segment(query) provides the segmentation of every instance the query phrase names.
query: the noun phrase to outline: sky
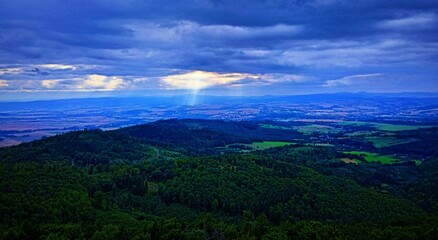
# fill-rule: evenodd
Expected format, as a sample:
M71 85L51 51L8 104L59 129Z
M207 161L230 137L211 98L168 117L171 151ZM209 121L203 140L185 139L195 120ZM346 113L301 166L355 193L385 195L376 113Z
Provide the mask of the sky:
M343 92L438 92L438 0L307 0L116 0L1 0L0 8L0 100L108 96L136 96L184 94L234 95L239 96L270 95L286 95Z

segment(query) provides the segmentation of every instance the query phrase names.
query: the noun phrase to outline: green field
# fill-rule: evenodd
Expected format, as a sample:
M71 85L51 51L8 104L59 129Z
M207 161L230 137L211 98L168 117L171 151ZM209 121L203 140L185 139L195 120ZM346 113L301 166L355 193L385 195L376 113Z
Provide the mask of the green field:
M413 140L407 139L399 139L394 137L388 136L371 136L369 137L365 137L366 140L372 142L375 147L380 148L386 147L399 144L408 143L412 141Z
M416 130L422 128L428 128L432 126L422 126L402 125L391 124L381 123L370 122L352 121L345 121L339 123L340 125L349 126L370 126L382 131L401 131Z
M306 144L309 145L319 146L326 147L334 147L335 145L327 143L317 143L313 144Z
M240 145L249 147L251 149L240 149L239 152L243 152L245 153L250 152L256 150L263 150L276 147L281 147L289 145L294 144L293 142L270 141L264 141L260 142L254 142L250 144L242 143L240 143L230 144L220 148L222 148L225 150L231 150L233 145Z
M267 124L261 123L263 124L259 124L259 126L263 128L274 129L281 129L286 130L293 129L291 128L282 126Z
M343 152L347 154L358 155L363 155L366 161L369 162L380 162L383 164L390 164L395 162L396 160L394 157L386 155L379 155L376 153L361 151L350 151L346 152Z
M249 146L251 146L256 150L262 150L271 148L276 147L282 147L284 146L294 144L291 142L282 142L268 141L265 141L261 142L254 142Z
M312 125L300 126L294 128L299 132L304 134L309 135L315 132L326 134L332 132L339 132L339 129L334 128L330 126L325 125L311 124Z
M356 137L369 136L373 136L371 135L379 133L379 131L353 131L355 132L346 133L345 136L352 137Z

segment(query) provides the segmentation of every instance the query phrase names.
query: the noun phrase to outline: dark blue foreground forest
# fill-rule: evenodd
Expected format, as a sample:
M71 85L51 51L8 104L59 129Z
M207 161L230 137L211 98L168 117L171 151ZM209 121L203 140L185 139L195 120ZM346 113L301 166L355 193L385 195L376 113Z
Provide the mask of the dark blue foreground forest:
M391 163L367 162L365 155L355 155L352 149L385 152L399 145L378 149L372 146L355 142L349 146L340 140L325 145L313 143L310 137L289 128L283 124L282 128L258 122L235 122L196 120L168 120L111 131L87 130L72 132L12 147L0 149L0 213L0 238L5 239L335 239L432 239L438 235L438 193L437 128L402 131L406 135L417 138L416 144L428 142L431 147L423 156L406 146L402 147L406 155L418 156L421 162L398 158ZM288 144L273 148L260 146L283 142ZM300 136L306 136L299 143L290 142ZM345 159L358 160L349 164Z

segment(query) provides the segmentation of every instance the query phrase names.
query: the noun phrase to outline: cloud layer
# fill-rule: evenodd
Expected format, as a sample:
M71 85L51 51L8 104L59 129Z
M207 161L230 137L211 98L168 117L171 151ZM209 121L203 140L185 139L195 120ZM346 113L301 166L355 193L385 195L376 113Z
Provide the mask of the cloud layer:
M89 91L153 91L159 93L181 89L208 89L219 94L233 93L238 88L240 94L288 94L345 91L395 92L410 91L438 91L438 33L438 2L429 0L401 1L360 0L352 2L344 0L313 0L309 1L287 0L256 1L208 0L204 1L140 0L119 1L111 0L86 0L69 1L44 0L38 1L24 0L20 1L1 1L0 9L0 92L4 92Z

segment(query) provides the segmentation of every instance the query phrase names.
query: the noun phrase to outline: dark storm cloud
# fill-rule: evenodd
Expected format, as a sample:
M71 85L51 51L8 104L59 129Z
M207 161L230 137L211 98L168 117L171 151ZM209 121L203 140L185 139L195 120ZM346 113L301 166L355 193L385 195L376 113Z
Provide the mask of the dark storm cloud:
M284 80L291 75L306 76L313 83L315 91L324 91L328 88L347 90L362 85L364 77L379 73L381 83L395 80L390 78L406 79L397 86L391 86L405 92L407 85L420 81L423 88L410 90L438 90L437 76L438 44L438 2L427 0L410 1L406 0L394 1L369 0L365 1L327 0L304 1L300 0L210 0L184 0L180 1L130 0L125 1L105 0L70 0L66 1L50 0L0 1L0 70L1 90L18 88L20 82L36 81L25 88L56 90L58 86L64 90L73 85L87 90L93 86L105 89L122 88L128 90L146 88L161 88L160 77L171 75L176 71L200 71L224 73L243 73L275 76L279 81L267 81L259 85L261 90L267 83L277 86L267 89L268 94L275 94L278 87L293 87L298 91L302 83ZM239 85L258 86L246 78ZM367 91L380 91L378 82ZM68 84L72 82L86 82L92 85ZM34 71L32 76L27 76L29 69ZM61 68L69 64L71 68ZM20 73L12 69L20 69Z

